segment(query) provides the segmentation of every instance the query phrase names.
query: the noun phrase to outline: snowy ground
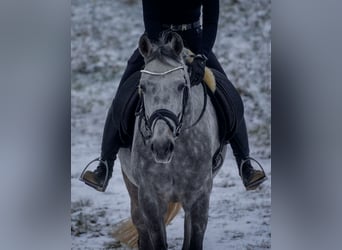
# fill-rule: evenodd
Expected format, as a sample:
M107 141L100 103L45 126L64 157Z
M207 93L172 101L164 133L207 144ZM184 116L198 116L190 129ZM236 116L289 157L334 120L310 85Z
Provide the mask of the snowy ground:
M118 160L115 164L114 176L105 193L99 193L80 182L78 178L85 164L99 155L101 139L105 116L128 58L137 44L138 39L143 31L141 1L127 0L92 0L72 0L71 59L72 80L71 84L72 108L71 127L72 131L71 194L71 232L73 249L126 249L110 236L114 224L129 216L129 201L128 194L124 185ZM245 116L250 136L251 155L260 160L269 178L258 191L246 192L243 187L230 149L224 165L214 181L209 214L209 221L204 243L204 249L271 249L271 231L270 227L271 211L271 130L270 123L271 119L270 44L271 29L270 16L270 0L253 1L247 0L233 1L221 0L220 24L216 44L214 50L231 80L239 90L245 103ZM183 233L183 215L181 212L168 228L168 241L170 249L181 249Z

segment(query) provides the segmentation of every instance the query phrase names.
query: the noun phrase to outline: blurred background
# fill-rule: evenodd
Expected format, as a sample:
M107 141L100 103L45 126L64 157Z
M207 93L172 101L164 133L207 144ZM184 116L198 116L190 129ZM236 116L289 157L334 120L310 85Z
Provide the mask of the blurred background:
M0 240L2 249L71 249L84 249L76 230L70 233L70 226L75 228L76 221L81 222L76 229L87 238L86 229L96 238L96 231L103 227L107 230L113 221L106 222L103 217L121 219L127 215L121 209L105 216L95 205L100 200L98 207L113 208L113 200L126 207L126 198L119 195L117 188L122 184L118 176L108 196L100 196L88 190L83 192L77 181L79 171L89 159L98 155L101 132L106 110L115 90L119 78L130 52L135 47L142 28L140 5L135 1L82 1L52 0L0 0L0 157L1 161L0 204ZM341 130L342 124L341 51L342 39L340 1L296 0L272 0L272 250L302 250L341 249L342 222L341 218L342 202L341 187ZM215 50L232 82L239 88L245 101L248 132L261 131L251 136L251 150L266 166L270 166L269 128L270 106L269 56L270 52L270 10L269 1L237 1L221 0L220 27ZM206 241L211 247L217 242L227 247L227 240L233 244L229 249L254 249L270 247L269 211L265 218L251 224L267 222L257 230L251 229L256 235L246 235L252 242L241 242L241 231L220 230L226 220L232 228L238 228L239 223L248 221L245 212L225 220L221 216L242 201L253 201L253 196L241 200L242 190L233 167L227 167L216 183L211 221L215 222L208 228L212 241ZM115 40L130 34L122 50L112 47L103 52L104 40L95 37L97 33L107 37L118 29L123 32L112 37L118 47L122 43ZM97 74L94 65L107 68L97 64L97 51L108 55L104 63L109 65L109 71ZM265 194L258 206L264 212L270 209L270 194ZM85 224L81 215L100 219L100 222ZM255 218L255 202L249 202L244 205ZM226 186L233 190L237 197L223 196ZM177 234L173 228L173 242L178 243ZM87 59L89 55L94 56L94 63L89 63ZM249 66L249 74L238 75ZM253 113L254 104L259 102L263 105L255 105L257 111ZM239 60L245 56L252 60ZM121 55L121 60L112 59ZM212 226L221 226L215 231ZM228 50L221 48L229 44Z

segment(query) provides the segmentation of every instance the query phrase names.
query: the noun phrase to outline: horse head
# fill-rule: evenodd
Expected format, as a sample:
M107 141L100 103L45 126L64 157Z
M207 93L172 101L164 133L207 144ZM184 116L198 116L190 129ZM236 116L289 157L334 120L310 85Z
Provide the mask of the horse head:
M170 32L163 35L158 43L152 43L146 35L142 36L139 41L139 50L145 61L145 68L141 72L141 77L139 85L139 92L142 99L142 112L140 119L145 122L139 124L144 127L146 133L142 133L145 141L149 144L156 162L161 163L169 163L173 155L175 141L179 134L183 125L183 121L185 110L187 104L190 85L189 77L186 66L182 58L183 44L181 37L174 32Z

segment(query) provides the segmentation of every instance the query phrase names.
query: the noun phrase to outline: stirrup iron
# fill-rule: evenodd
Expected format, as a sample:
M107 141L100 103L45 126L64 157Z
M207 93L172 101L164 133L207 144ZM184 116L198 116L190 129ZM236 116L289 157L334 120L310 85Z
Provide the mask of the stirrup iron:
M109 180L109 168L108 164L106 160L102 160L100 157L98 157L88 163L82 172L79 178L79 180L92 187L101 192L104 192L106 188L107 184ZM105 179L102 186L100 185L94 184L96 183L91 182L84 178L84 173L85 175L86 171L93 162L99 162L103 163L106 168L106 174Z
M248 157L242 161L239 167L239 174L242 178L242 171L244 164L248 161L252 161L256 163L259 167L263 174L263 177L259 179L254 182L251 183L247 186L244 187L248 190L253 190L260 184L266 180L267 178L266 174L263 168L259 162L255 159L251 157Z

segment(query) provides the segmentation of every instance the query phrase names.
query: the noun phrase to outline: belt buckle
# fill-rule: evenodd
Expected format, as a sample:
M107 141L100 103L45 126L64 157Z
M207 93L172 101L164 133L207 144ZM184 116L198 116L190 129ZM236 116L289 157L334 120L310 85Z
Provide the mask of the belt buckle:
M187 24L182 24L181 26L181 30L184 31L188 30L187 29Z

